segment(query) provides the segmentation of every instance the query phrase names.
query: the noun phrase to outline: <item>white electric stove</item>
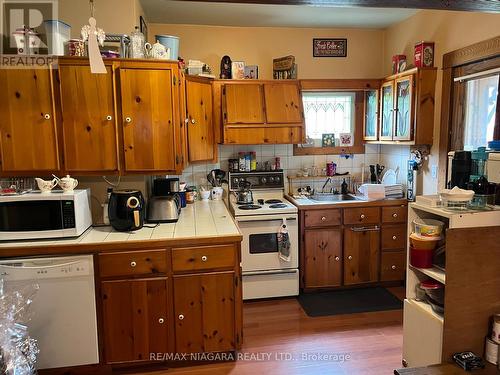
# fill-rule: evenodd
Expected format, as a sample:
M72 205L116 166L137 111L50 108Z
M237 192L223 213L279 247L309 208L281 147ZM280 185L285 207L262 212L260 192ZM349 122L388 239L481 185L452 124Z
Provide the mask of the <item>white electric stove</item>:
M284 176L282 171L274 171L272 172L229 172L229 187L230 191L229 200L230 209L243 235L242 246L243 300L299 295L299 281L298 260L299 236L297 207L292 204L284 198ZM282 225L286 225L291 244L290 251L290 261L285 261L280 258L278 250L278 234ZM254 201L250 204L238 204L235 193L239 188L241 181L250 182Z

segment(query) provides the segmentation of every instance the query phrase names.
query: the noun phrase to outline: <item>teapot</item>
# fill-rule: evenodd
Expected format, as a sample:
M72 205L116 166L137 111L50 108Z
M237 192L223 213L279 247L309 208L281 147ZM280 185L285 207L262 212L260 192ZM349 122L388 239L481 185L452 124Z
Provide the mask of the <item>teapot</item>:
M78 184L78 180L75 179L70 177L70 175L66 175L66 176L58 180L58 185L62 188L63 192L68 193L72 192L76 187Z
M157 42L152 45L149 43L145 43L145 54L147 58L166 60L170 59L170 48L168 48L163 45L157 41Z
M37 183L39 190L40 188L41 193L50 193L53 188L57 185L57 179L55 178L49 181L44 180L40 178L35 178L35 180Z

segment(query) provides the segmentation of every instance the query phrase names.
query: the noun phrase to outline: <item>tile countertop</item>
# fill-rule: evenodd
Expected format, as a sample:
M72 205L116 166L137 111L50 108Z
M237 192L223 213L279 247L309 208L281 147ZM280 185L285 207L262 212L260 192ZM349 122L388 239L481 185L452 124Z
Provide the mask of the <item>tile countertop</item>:
M298 207L299 210L308 209L313 209L342 208L350 207L354 208L358 207L377 206L384 206L407 205L408 203L407 199L401 198L386 198L382 200L366 200L360 199L348 201L317 201L306 198L295 198L289 195L285 195L285 198Z
M148 224L140 230L129 232L117 232L110 226L92 227L77 238L16 241L0 241L0 249L5 248L61 246L105 244L136 241L198 239L213 237L241 236L239 230L223 201L198 201L194 204L191 204L182 209L181 215L176 223L162 223L151 229L155 224Z

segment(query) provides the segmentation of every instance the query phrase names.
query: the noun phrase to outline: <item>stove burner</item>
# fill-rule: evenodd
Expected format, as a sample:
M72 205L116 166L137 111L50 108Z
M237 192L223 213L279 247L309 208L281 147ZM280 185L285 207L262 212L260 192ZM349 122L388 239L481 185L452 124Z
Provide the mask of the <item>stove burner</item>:
M282 200L278 199L268 199L270 200L266 200L265 203L268 204L275 204L282 203Z
M268 207L273 209L278 208L286 208L287 206L287 205L283 203L280 203L276 204L272 204Z
M244 210L254 210L262 208L261 206L252 204L248 204L244 205L241 205L237 208Z

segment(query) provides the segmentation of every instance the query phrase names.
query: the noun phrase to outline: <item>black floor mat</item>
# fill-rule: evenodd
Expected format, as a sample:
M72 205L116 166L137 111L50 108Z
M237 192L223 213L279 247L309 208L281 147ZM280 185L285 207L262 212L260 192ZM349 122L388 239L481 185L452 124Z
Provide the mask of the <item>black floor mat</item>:
M365 288L344 290L325 292L301 294L297 298L301 306L308 316L313 317L346 314L378 311L402 309L403 302L385 288L379 287L373 288Z

